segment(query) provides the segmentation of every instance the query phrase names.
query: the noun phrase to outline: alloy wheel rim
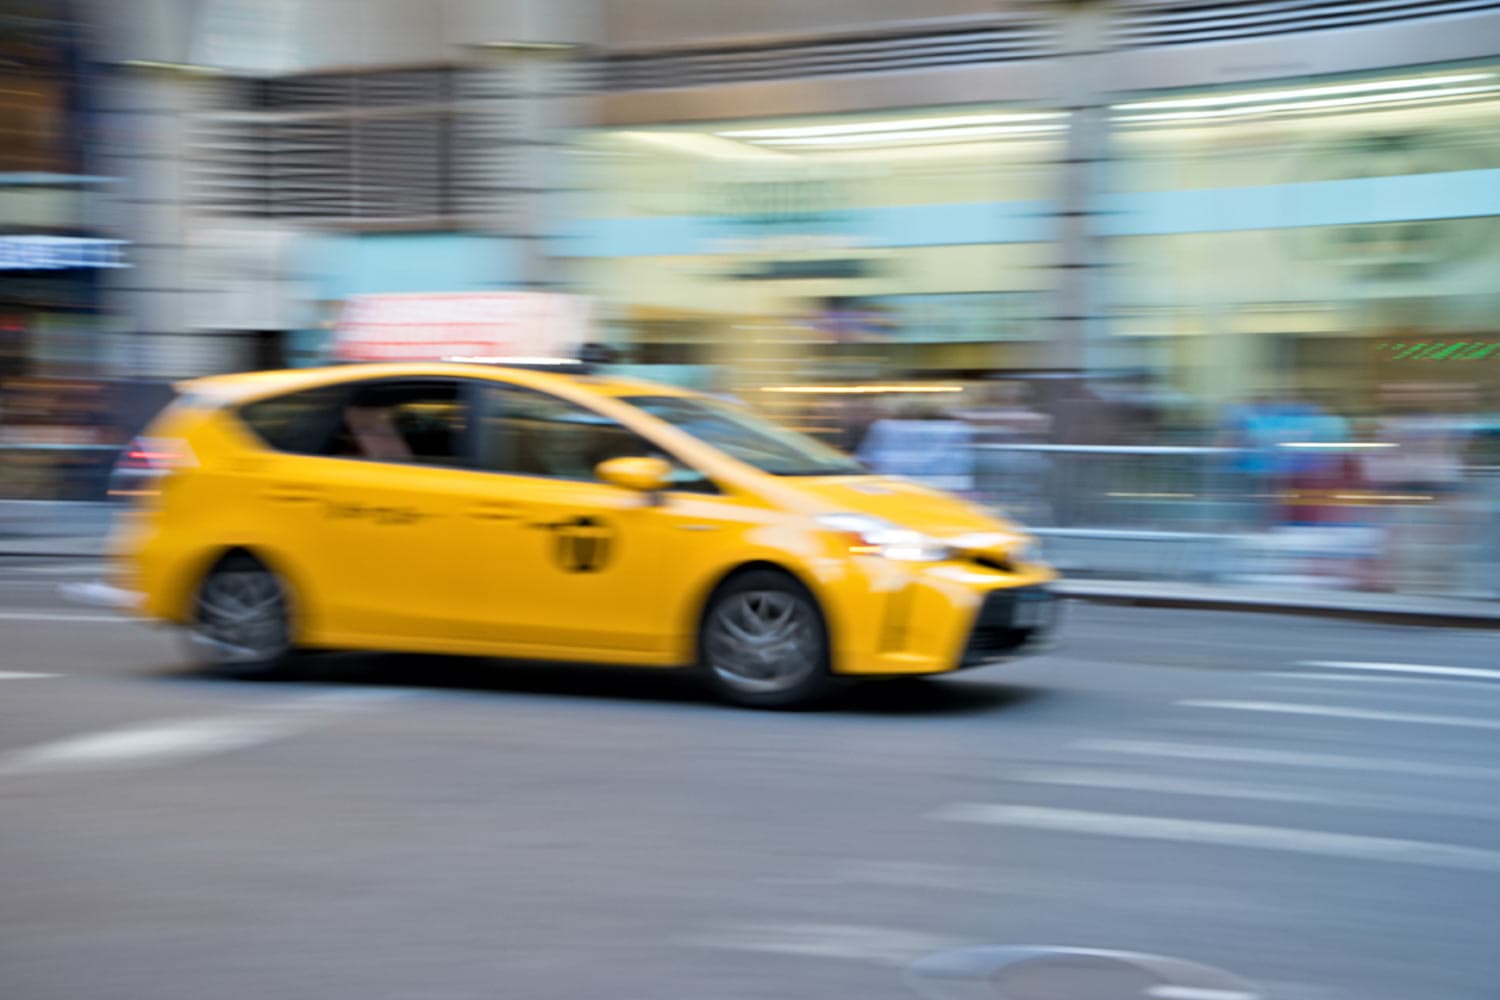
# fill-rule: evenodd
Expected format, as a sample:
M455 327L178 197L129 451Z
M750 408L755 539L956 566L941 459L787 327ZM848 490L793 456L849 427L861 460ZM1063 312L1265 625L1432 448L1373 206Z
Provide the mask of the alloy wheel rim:
M212 650L221 661L230 663L262 661L274 658L287 648L288 636L285 613L285 595L277 578L265 570L237 570L213 573L198 593L193 637Z
M763 693L783 690L800 682L817 668L817 631L811 608L797 596L780 590L755 590L734 595L717 605L709 623L705 645L708 662L717 677L731 687L750 693Z

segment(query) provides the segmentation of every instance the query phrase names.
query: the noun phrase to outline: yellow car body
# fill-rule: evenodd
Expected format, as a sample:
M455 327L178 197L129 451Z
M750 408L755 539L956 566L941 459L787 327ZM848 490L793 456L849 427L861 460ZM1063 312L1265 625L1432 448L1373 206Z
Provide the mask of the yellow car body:
M737 575L763 569L796 581L814 601L826 635L826 673L845 676L940 674L1027 648L1050 628L1052 570L1034 559L1023 531L955 497L909 482L838 466L811 440L792 441L838 474L772 474L660 415L685 412L738 448L736 407L682 389L629 380L470 364L400 363L222 376L191 381L137 444L161 472L124 517L112 543L125 586L137 592L146 616L192 626L204 576L229 553L243 553L273 571L286 592L289 638L296 647L423 652L685 668L702 660L701 628L711 596ZM613 483L592 475L516 473L515 468L551 470L550 457L487 460L489 452L523 455L527 434L559 429L573 442L580 432L665 459L675 478L651 487L653 465L616 464ZM363 438L359 456L342 453L371 412L395 413L388 423L440 429L452 461L385 455ZM339 445L304 446L300 424L337 412ZM563 413L574 423L536 423L531 413ZM354 402L394 398L387 411Z

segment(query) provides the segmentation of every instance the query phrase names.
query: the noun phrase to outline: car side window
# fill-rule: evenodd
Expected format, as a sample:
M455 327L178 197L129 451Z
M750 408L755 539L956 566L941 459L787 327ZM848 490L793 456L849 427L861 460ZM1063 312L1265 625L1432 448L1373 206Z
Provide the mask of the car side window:
M450 380L377 381L356 385L343 404L340 419L324 455L375 461L453 467L470 467L467 445L468 408L458 382Z
M341 405L348 390L342 384L309 389L251 402L239 408L238 415L241 421L269 446L277 450L299 454L319 454L324 452L338 423Z
M520 387L490 384L481 391L477 467L491 471L593 482L597 465L612 458L655 456L673 461L675 490L715 491L705 476L673 460L663 450L612 419L560 398Z

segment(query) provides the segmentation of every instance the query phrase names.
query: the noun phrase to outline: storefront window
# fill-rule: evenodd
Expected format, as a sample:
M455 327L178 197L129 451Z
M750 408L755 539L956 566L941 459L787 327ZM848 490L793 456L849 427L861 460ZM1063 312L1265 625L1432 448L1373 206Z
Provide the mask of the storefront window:
M1113 239L1113 333L1129 339L1208 411L1259 392L1315 397L1348 413L1374 405L1380 385L1417 376L1483 382L1483 346L1500 341L1500 64L1414 68L1367 77L1302 79L1239 89L1143 95L1120 99L1112 109L1112 190L1107 197L1106 225Z
M1067 115L1049 109L983 106L893 110L879 114L597 130L584 134L575 147L584 182L567 248L578 284L597 296L613 340L633 359L712 387L740 391L789 380L872 377L893 372L924 375L1034 365L1053 258L1055 191Z

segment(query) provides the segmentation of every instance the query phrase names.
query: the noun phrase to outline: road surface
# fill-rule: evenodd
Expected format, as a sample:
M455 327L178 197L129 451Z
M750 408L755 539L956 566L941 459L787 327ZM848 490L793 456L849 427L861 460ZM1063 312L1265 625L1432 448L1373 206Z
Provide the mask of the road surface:
M57 588L98 572L89 562L34 559L0 563L0 996L8 1000L577 1000L581 998L951 1000L1495 1000L1500 976L1500 663L1493 634L1262 615L1070 606L1064 646L1046 656L931 682L891 682L854 689L822 713L773 714L719 707L683 676L389 656L330 656L308 682L251 684L194 677L170 634L59 598ZM1143 972L1137 952L1223 969L1223 980ZM1017 945L1090 950L1020 963Z

